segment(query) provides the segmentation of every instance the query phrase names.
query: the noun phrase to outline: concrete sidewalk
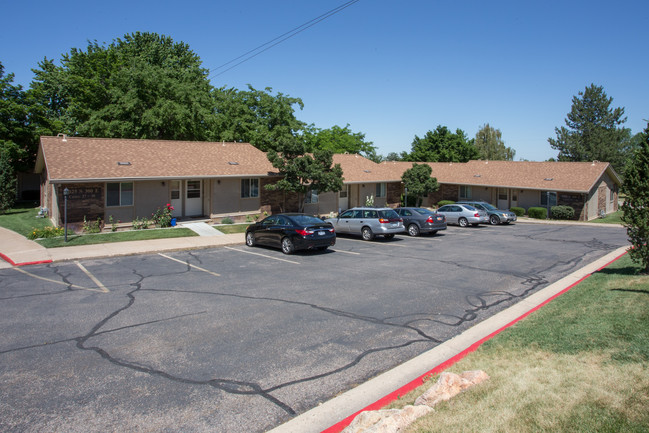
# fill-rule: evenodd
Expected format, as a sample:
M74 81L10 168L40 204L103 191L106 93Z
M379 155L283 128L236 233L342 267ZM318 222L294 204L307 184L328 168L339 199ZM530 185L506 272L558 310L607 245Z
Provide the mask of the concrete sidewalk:
M179 250L207 248L220 246L241 244L245 241L243 233L213 236L199 236L135 241L64 247L48 249L10 230L0 227L0 259L0 268L61 261L108 257Z

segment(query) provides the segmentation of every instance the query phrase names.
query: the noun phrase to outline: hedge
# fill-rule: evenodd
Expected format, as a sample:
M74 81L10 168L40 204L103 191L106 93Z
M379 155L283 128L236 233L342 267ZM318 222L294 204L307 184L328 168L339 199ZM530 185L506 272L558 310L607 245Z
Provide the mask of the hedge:
M566 220L570 220L574 219L575 213L575 209L569 206L560 205L556 206L552 206L550 211L552 219Z
M511 207L510 210L519 217L524 216L525 214L525 209L521 207Z
M439 207L450 204L454 204L455 202L451 200L441 200L441 201L437 203L438 208Z
M529 217L531 218L540 219L546 219L547 217L547 209L543 207L530 207L527 212Z

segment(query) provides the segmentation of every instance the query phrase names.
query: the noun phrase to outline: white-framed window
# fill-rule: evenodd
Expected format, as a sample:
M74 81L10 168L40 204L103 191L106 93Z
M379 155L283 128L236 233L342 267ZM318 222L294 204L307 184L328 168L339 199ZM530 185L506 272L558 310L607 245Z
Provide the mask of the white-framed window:
M305 203L310 204L314 203L318 203L319 199L318 193L317 189L313 189L309 188L310 189L306 192Z
M241 179L241 198L255 198L259 197L259 179L254 179Z
M472 197L472 193L471 186L461 185L460 184L459 191L459 198L462 199L471 199Z
M376 186L376 196L377 198L381 198L386 197L387 184L385 183L377 183Z
M133 182L119 182L115 183L106 183L106 206L109 207L128 206L132 206L134 196L133 191L134 189Z
M548 205L548 198L549 200L549 205L550 207L558 205L557 204L557 194L556 192L548 191L541 191L541 201L540 199L541 206L547 207Z
M201 196L201 191L202 181L200 180L188 180L187 183L186 195L188 199L193 198L200 198Z

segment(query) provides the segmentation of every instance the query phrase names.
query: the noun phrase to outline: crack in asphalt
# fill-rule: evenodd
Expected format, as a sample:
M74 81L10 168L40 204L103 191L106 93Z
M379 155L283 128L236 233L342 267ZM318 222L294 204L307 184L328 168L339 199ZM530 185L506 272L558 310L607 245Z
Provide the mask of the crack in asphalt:
M576 258L568 261L557 262L545 269L531 274L524 274L513 271L486 269L464 263L460 265L477 271L503 274L522 279L519 286L526 289L521 292L509 291L487 291L466 296L465 301L471 307L465 309L462 315L419 313L381 318L359 314L306 302L278 298L206 291L171 289L157 289L143 288L142 285L146 278L189 273L192 269L188 259L186 270L152 275L142 275L135 269L131 270L138 280L129 284L133 288L126 293L128 300L125 305L116 309L99 321L84 335L43 344L27 346L1 351L0 354L21 350L42 347L46 345L68 342L75 342L78 349L97 353L101 358L115 365L180 383L192 385L207 386L232 394L260 396L292 416L297 413L291 406L272 395L273 392L298 384L316 380L342 372L355 366L372 354L399 349L420 343L437 345L443 341L428 334L417 326L418 323L435 323L451 327L457 327L477 319L479 313L526 296L548 282L543 275L555 268L572 268L581 262L583 258ZM105 334L118 332L123 330L194 315L205 314L206 311L186 314L112 329L101 329L107 326L109 322L135 305L138 293L143 291L156 292L170 292L234 298L247 300L273 302L311 308L336 316L382 326L394 327L414 332L421 338L412 338L400 344L371 348L360 353L346 364L322 373L289 381L265 388L256 382L232 380L225 378L214 378L203 380L191 379L172 374L162 369L114 356L101 346L92 344L92 339ZM548 239L544 237L544 241L578 243L595 250L608 250L616 248L595 239L587 241L573 241L562 239ZM66 273L58 267L50 264L49 267L69 288L55 293L62 293L72 290L73 284L69 281L70 273ZM202 261L199 254L190 251L189 256L201 265ZM460 266L459 262L441 261L445 265ZM408 317L413 318L402 323L396 323L398 319L403 319ZM547 236L548 232L560 232L561 228L542 233ZM534 235L528 235L523 237L534 239ZM26 296L40 296L45 294L24 295Z

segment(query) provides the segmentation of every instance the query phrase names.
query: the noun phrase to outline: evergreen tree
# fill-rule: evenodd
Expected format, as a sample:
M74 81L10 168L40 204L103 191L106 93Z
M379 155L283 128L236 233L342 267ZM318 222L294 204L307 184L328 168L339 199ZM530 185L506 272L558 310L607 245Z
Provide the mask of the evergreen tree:
M458 128L454 134L445 126L440 125L433 131L428 131L423 138L416 136L413 141L411 153L403 155L403 160L409 161L430 162L466 162L479 157L479 153L472 140L469 140L464 131Z
M630 257L637 263L641 264L644 268L644 273L649 273L649 122L643 134L643 139L633 153L633 164L627 164L622 191L627 196L622 206L623 214L622 219L625 224L629 238L633 248L629 250Z
M573 98L571 111L567 115L565 122L567 127L555 128L557 137L548 139L551 147L559 151L558 161L591 161L596 160L611 163L618 173L623 171L625 157L624 153L625 139L628 134L620 125L627 121L624 116L624 108L611 108L612 98L608 97L601 86L592 84Z

